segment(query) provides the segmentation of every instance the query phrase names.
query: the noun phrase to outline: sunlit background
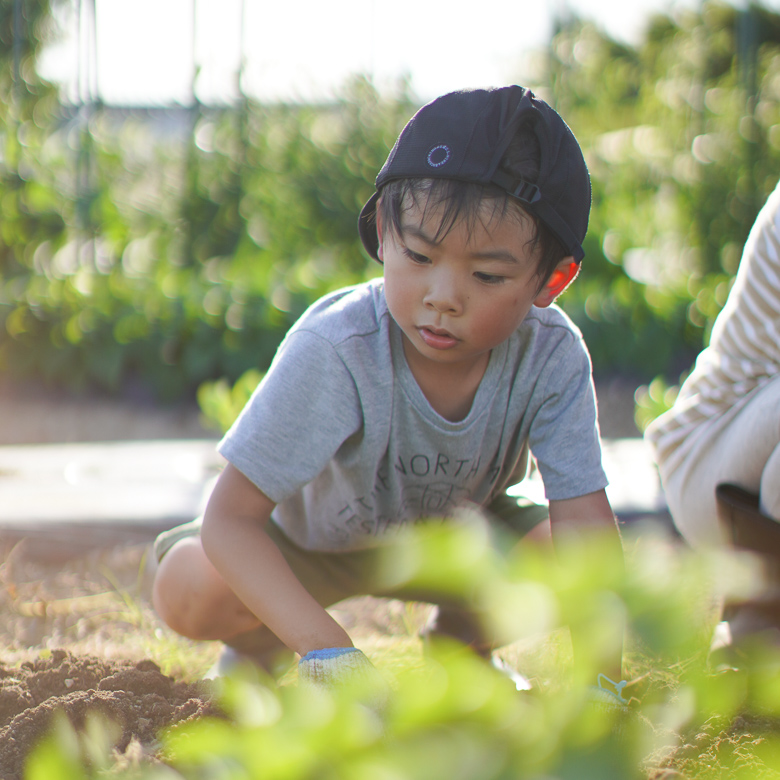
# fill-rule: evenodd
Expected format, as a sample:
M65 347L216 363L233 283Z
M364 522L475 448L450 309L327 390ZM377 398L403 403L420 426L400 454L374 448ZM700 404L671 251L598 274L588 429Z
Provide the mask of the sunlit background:
M74 3L59 12L64 35L62 42L48 47L42 60L41 74L64 85L66 93L76 100L78 84L91 74L100 97L109 104L142 105L191 102L194 81L197 98L206 103L235 98L240 85L245 94L264 100L315 100L331 96L349 74L371 73L377 84L408 75L413 91L425 100L458 88L502 84L521 78L528 57L538 56L550 40L556 20L573 14L592 20L618 41L637 42L652 13L696 6L696 0L578 0L543 2L491 0L467 5L430 0L398 0L392 4L369 0L305 0L293 4L260 0L96 0L94 26L87 2L79 16ZM89 53L89 39L95 30L96 50Z
M223 423L272 358L284 333L308 305L326 292L382 273L362 252L354 221L399 130L421 103L451 89L515 82L532 87L562 113L584 148L594 192L583 272L559 302L586 336L597 381L619 377L639 393L642 425L662 410L707 339L712 322L726 300L749 228L780 173L780 0L759 6L704 0L517 2L485 0L466 9L422 0L266 3L250 0L0 0L0 127L5 128L0 149L0 376L80 392L126 393L129 386L170 402L199 397Z

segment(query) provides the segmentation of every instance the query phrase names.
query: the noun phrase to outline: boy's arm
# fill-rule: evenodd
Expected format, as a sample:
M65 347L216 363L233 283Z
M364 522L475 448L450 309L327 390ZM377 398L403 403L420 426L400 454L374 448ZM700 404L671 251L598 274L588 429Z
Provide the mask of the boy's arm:
M553 538L555 542L556 532L559 537L566 533L566 529L574 531L580 531L585 528L591 528L595 530L602 530L610 534L613 530L616 543L620 543L616 520L605 491L598 491L575 498L563 500L550 500L549 505L549 511Z
M275 504L236 468L229 464L220 476L207 505L202 530L202 542L205 553L229 586L250 611L291 649L303 656L312 650L353 646L348 634L305 589L291 570L279 550L264 531Z
M599 533L603 543L609 546L609 559L615 558L622 563L623 559L622 544L616 520L605 491L602 490L579 497L565 500L550 500L549 511L552 537L554 546L564 541L569 532L580 533L584 530L592 530ZM618 681L622 679L622 640L609 656L604 659L604 668L600 671L613 680ZM575 654L581 641L574 633L572 637Z

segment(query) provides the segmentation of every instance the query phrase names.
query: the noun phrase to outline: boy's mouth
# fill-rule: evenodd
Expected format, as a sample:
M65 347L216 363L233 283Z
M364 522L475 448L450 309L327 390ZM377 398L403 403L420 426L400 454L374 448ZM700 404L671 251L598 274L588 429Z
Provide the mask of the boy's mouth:
M422 326L417 329L422 339L426 345L434 349L450 349L458 345L459 339L454 336L446 330L427 326Z

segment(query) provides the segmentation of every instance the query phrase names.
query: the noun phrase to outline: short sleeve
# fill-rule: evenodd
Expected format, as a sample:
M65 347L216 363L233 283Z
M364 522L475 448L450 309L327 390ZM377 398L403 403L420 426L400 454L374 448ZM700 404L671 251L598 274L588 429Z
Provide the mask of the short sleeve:
M219 452L273 501L279 503L318 475L345 441L360 431L362 424L361 404L353 377L332 344L310 331L298 330L289 334L280 348L271 367L240 415L219 445Z
M529 446L536 459L548 500L561 500L578 497L605 488L608 482L603 469L595 394L592 381L589 355L580 338L574 338L566 349L561 350L555 361L550 363L545 372L544 401L538 410L532 423L529 438Z

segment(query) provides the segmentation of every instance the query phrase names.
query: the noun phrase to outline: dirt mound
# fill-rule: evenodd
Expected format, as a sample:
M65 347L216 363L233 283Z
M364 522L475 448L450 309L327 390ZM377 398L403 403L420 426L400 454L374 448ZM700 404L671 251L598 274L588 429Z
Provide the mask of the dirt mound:
M200 717L220 715L213 698L213 688L206 682L191 684L176 681L162 673L156 664L148 660L138 662L106 660L88 656L76 656L64 650L53 650L49 656L17 666L0 665L0 776L6 780L21 780L25 761L30 751L48 731L55 712L62 711L76 728L82 728L88 713L94 713L114 723L121 731L114 748L121 755L133 741L153 754L158 734L162 728L187 722Z

